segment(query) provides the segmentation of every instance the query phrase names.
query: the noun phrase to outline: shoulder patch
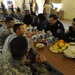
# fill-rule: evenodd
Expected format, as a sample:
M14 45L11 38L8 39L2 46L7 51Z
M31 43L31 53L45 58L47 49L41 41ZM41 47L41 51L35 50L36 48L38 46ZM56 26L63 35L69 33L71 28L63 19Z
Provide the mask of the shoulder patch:
M62 31L59 29L58 28L56 32L59 33Z

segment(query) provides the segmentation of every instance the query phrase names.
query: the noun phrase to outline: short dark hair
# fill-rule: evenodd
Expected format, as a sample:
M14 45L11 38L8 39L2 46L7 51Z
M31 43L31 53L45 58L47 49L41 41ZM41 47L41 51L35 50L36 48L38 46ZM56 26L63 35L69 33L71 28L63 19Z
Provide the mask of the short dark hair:
M7 23L13 20L15 20L11 17L6 17L5 23L6 22Z
M23 24L19 23L21 24L15 24L14 23L13 30L15 33L17 29L21 26L23 26Z
M40 13L39 15L38 13L38 19L39 17L40 21L44 21L46 18L44 14Z
M54 20L58 19L57 15L53 14L52 13L49 17L49 18L53 18Z
M28 25L30 25L31 24L33 20L31 16L28 14L27 13L24 17L23 22Z
M11 54L14 59L19 59L23 57L27 52L28 48L28 44L26 38L23 36L19 36L17 37L12 40L11 41L9 46Z
M18 7L17 6L17 11L20 12L21 12L20 8Z
M73 21L75 21L75 18L73 18Z

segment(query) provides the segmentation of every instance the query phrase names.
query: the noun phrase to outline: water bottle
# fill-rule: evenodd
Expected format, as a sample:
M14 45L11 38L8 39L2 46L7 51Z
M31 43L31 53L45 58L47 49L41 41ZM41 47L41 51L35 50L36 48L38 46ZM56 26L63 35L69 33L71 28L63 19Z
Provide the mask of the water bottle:
M37 31L37 27L35 26L34 25L33 31L37 32L35 31Z
M48 34L48 41L46 41L50 43L51 46L53 43L53 38L52 40L53 36L51 32L49 33Z
M50 33L46 33L45 36L47 38L51 37L50 36Z
M46 31L42 30L42 39L45 39L45 32Z
M29 31L32 31L33 29L33 28L30 24L29 26Z
M41 38L39 34L37 37L37 41L40 42L41 42Z
M32 31L33 31L33 34L36 34L37 32L37 27L35 26Z
M55 42L59 41L58 40L58 37L55 37L54 43Z
M50 47L51 43L51 42L50 38L47 38L47 42L46 40L47 44L47 46Z

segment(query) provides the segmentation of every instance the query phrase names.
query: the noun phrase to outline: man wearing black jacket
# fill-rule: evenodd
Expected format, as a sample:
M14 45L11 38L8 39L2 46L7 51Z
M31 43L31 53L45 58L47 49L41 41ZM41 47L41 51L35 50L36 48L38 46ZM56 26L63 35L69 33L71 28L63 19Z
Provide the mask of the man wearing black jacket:
M58 37L60 40L64 34L65 31L64 28L63 24L59 21L57 16L55 14L51 14L49 17L49 24L45 27L45 31L48 32L50 32L51 31L53 36L56 37Z
M63 39L68 42L75 42L75 18L73 18L73 21L71 26L69 26L69 30L64 34Z

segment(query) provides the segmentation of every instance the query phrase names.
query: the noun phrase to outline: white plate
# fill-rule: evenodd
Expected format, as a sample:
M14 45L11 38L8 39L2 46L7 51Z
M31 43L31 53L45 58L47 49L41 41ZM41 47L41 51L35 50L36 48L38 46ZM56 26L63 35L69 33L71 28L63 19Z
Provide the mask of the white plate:
M68 56L64 53L63 55L68 58L70 58L74 59L75 57L72 57Z
M39 48L43 48L44 46L44 44L40 43L36 44L36 47Z
M65 56L68 58L75 58L75 54L71 51L72 50L66 49L63 54ZM73 56L73 54L74 54L74 55Z
M70 42L68 48L71 50L75 50L75 42Z
M55 53L62 53L63 51L62 52L53 50L52 47L51 45L50 50L51 51Z

